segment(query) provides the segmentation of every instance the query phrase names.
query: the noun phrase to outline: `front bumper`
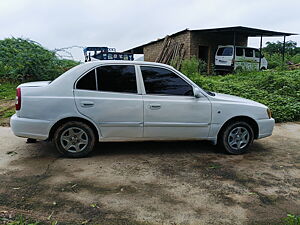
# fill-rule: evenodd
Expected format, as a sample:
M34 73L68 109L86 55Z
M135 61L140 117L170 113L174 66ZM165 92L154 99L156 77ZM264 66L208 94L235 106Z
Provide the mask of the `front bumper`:
M10 125L12 130L15 135L21 137L37 139L42 140L46 140L48 137L50 125L50 121L32 119L24 118L20 118L15 114L11 117L10 121Z
M257 120L257 122L259 130L258 139L266 137L271 136L275 125L275 121L272 117L271 119L267 119Z

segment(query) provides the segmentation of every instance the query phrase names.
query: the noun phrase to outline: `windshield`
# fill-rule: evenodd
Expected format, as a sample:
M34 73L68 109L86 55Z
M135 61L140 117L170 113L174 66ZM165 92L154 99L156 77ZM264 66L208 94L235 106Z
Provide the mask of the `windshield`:
M222 47L218 49L217 54L219 56L232 56L233 52L233 48L231 47Z

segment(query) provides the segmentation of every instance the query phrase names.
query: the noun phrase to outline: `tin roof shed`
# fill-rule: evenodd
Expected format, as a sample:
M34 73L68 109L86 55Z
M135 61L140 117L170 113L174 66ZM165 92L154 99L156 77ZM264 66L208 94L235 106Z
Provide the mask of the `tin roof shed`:
M216 28L206 29L185 29L167 36L173 39L177 42L184 44L185 52L184 58L189 58L195 56L202 59L206 61L208 65L208 73L210 70L210 66L213 62L214 55L218 45L232 45L247 46L248 41L248 37L260 37L260 51L262 47L262 41L263 37L277 37L284 36L283 44L283 61L284 59L284 54L285 42L286 36L296 35L295 33L291 33L267 30L247 27L239 26L235 26L233 27ZM159 55L162 50L163 46L164 38L161 38L154 41L129 49L123 52L129 52L135 54L144 54L145 61L157 61Z

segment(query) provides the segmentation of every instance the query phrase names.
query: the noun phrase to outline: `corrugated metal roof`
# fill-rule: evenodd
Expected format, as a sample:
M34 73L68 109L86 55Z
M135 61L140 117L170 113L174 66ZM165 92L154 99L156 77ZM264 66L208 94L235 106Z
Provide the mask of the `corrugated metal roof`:
M192 32L202 32L207 33L226 32L234 32L246 34L249 37L258 37L262 35L263 36L287 36L296 35L295 33L291 33L274 31L261 29L247 27L239 26L235 26L233 27L216 28L206 29L201 29L189 30Z

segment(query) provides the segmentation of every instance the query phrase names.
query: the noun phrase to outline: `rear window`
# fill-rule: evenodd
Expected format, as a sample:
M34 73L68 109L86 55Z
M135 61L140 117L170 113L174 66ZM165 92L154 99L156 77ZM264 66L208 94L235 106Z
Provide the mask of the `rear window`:
M222 47L218 49L217 54L219 56L232 56L233 52L233 48L231 47Z
M92 90L96 90L96 84L95 73L95 69L93 69L81 78L80 79L77 83L76 87L77 89Z

